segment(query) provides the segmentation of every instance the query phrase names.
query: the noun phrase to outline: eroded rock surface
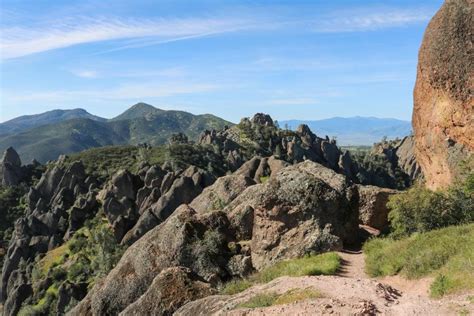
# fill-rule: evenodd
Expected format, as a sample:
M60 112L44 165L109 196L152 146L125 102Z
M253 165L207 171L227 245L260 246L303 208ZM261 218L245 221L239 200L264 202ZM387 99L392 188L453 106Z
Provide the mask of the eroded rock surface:
M418 71L414 95L414 101L413 124L416 148L415 153L418 161L425 176L427 185L434 189L444 187L450 184L460 175L461 171L459 163L471 156L474 149L474 105L472 97L473 77L473 54L474 2L470 0L447 0L433 18L427 27L419 53Z

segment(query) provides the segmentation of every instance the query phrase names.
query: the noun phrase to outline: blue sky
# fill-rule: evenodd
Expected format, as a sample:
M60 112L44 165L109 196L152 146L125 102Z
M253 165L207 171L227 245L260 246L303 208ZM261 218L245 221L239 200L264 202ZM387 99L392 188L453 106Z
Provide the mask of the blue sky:
M0 122L21 115L38 113L57 108L83 108L96 115L113 117L135 103L142 101L164 109L179 109L198 114L211 113L235 122L256 112L267 112L277 119L318 119L336 116L371 116L410 119L412 110L412 93L416 75L417 54L426 25L442 3L442 0L422 1L359 0L317 1L154 1L150 0L110 1L2 0L0 22Z

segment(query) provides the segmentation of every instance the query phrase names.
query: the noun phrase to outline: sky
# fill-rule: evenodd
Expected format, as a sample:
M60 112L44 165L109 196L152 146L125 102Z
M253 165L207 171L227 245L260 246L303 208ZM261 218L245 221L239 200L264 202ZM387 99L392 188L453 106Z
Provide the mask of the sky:
M163 109L182 110L197 114L211 113L234 122L258 112L270 113L274 119L320 119L338 116L346 117L361 116L389 117L410 120L413 106L412 96L416 75L417 56L424 30L430 19L442 4L442 0L387 0L287 1L229 0L225 1L95 0L70 1L44 0L0 0L0 122L22 115L39 113L54 109L83 108L93 114L108 118L116 116L135 103L145 102Z

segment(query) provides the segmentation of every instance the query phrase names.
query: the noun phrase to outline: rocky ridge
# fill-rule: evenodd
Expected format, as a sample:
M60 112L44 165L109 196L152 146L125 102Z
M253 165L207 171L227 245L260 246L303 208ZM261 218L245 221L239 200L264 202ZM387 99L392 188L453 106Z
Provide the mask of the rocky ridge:
M357 178L362 169L348 152L342 152L332 140L317 137L304 125L295 132L279 130L268 115L258 114L237 127L203 133L198 144L169 144L170 148L212 148L213 155L223 161L219 168L204 168L210 151L196 151L204 156L195 160L201 167L168 161L161 165L151 165L144 160L134 173L121 169L110 177L97 177L88 173L83 163L63 157L47 165L47 169L28 194L26 215L16 223L14 235L9 245L2 272L1 293L5 315L13 315L41 299L49 288L57 286L58 294L49 307L49 313L64 313L78 301L82 301L69 313L76 314L126 314L141 311L166 314L204 293L212 293L218 285L236 277L242 277L282 260L311 253L342 249L343 244L355 243L358 238L359 208L384 224L385 212L377 201L382 194L375 190L372 195L363 195L364 187ZM55 250L68 248L88 223L94 221L105 222L116 243L128 248L114 269L88 291L86 280L79 278L75 284L51 269L43 281L35 279L35 272ZM152 304L153 298L172 295L163 288L164 280L169 280L188 293L170 305ZM68 249L58 262L60 268L81 260ZM8 161L18 164L12 155L8 153Z

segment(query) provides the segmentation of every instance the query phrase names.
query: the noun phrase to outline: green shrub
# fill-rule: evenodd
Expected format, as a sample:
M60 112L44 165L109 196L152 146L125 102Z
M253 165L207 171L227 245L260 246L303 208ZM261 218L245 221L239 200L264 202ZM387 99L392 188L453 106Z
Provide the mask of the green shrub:
M221 292L224 294L235 294L243 291L255 284L262 283L267 283L277 278L284 276L298 277L299 276L324 275L332 275L336 273L340 267L341 263L341 259L338 254L331 252L318 255L312 255L294 259L282 261L279 262L274 265L254 274L247 279L232 280L225 285Z
M410 278L418 278L426 276L432 276L436 277L431 289L433 296L438 296L464 289L474 289L474 248L472 244L474 237L474 224L459 226L453 226L424 233L417 233L409 237L397 240L392 238L376 238L369 241L364 245L364 251L366 255L366 272L372 277L400 274Z
M467 178L465 183L457 184L446 190L435 192L420 186L416 186L403 193L391 196L387 205L390 210L389 217L392 237L398 238L409 235L415 232L426 232L431 230L449 226L469 223L474 221L474 194L471 183L472 175Z

